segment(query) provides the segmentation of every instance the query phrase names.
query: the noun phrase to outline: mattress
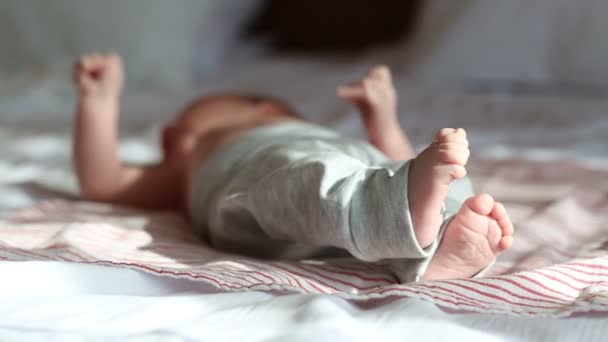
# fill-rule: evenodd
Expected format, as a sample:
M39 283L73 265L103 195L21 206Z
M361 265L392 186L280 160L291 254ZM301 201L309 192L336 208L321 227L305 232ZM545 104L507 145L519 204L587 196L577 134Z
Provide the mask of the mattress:
M469 169L478 190L491 193L506 205L517 226L515 247L499 258L489 278L398 285L382 264L365 265L352 260L290 262L262 262L215 251L194 240L178 216L168 213L152 213L79 201L69 159L71 97L68 86L52 76L4 86L0 103L0 234L1 310L0 335L6 339L99 339L247 340L340 340L399 339L423 335L434 340L451 337L497 340L570 339L600 340L608 331L605 322L608 305L608 231L607 220L608 142L605 100L553 95L540 96L466 92L450 85L428 86L398 76L401 121L417 147L425 146L436 129L447 126L468 128L474 158ZM359 138L363 135L355 112L334 98L334 85L354 79L365 70L362 64L328 65L324 63L276 61L241 69L192 89L153 91L133 89L126 95L122 117L121 157L134 162L146 162L159 158L157 128L192 96L219 88L273 92L295 103L307 118Z

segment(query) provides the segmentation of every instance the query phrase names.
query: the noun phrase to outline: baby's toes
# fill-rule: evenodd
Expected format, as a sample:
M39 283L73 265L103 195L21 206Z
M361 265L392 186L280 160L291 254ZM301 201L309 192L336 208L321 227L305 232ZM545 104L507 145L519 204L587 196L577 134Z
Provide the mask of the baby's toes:
M464 165L467 163L470 153L469 148L457 142L441 142L437 145L439 156L441 161L445 163L451 163L460 165Z
M462 128L441 128L436 134L435 138L436 140L445 141L459 141L466 142L467 140L467 136L466 131Z
M503 236L509 236L513 235L514 230L513 225L509 217L503 204L499 202L495 202L494 206L490 215L498 224L501 229Z
M486 237L487 237L488 243L490 247L493 252L497 252L499 248L499 244L502 238L503 237L502 232L496 221L490 218L488 218L488 229Z
M511 235L507 236L503 236L500 241L498 245L499 252L500 251L504 251L510 248L512 248L511 247L513 243L513 236Z
M491 213L490 212L490 217L495 221L499 228L502 236L499 241L497 246L499 252L509 249L513 243L513 234L514 230L513 225L508 215L504 206L500 202L495 202L494 206Z
M435 140L442 141L449 135L455 133L456 129L452 128L441 128L443 129L438 130L435 136Z

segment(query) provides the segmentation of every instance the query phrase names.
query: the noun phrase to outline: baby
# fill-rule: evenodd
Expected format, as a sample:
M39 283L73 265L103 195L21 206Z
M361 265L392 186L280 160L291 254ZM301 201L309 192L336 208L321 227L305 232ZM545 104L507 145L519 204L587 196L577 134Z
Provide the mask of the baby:
M287 105L271 98L230 94L203 97L190 104L162 132L163 159L157 164L143 167L122 164L118 156L117 120L124 79L122 60L116 55L93 54L82 57L75 66L74 80L78 93L74 146L75 168L83 196L87 199L154 210L178 210L187 217L198 234L213 246L224 250L262 258L304 258L351 255L363 261L386 261L402 282L478 276L501 252L512 246L513 226L503 206L487 194L474 195L464 167L470 154L464 129L442 128L427 148L416 156L398 122L396 111L396 95L388 68L373 67L362 81L338 87L337 95L358 107L370 142L347 139L333 131L305 122Z

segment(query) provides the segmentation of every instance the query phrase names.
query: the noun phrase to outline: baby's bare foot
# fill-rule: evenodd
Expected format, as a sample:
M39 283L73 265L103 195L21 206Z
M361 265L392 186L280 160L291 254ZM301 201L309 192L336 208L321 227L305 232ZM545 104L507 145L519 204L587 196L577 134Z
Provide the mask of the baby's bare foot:
M422 280L432 280L471 277L493 261L498 254L511 247L513 240L513 226L502 204L495 202L491 195L483 194L469 198L447 226L440 245L432 259Z
M413 160L410 171L408 195L414 228L417 240L422 247L430 245L435 239L442 223L443 218L441 212L450 183L454 180L462 178L466 175L465 165L470 154L464 129L444 128L438 132L432 144L428 147Z

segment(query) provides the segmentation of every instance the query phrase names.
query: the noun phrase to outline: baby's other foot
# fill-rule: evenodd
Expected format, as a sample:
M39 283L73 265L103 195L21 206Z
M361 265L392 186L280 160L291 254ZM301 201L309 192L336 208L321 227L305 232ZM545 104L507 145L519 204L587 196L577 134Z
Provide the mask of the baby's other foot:
M490 195L482 194L468 199L447 226L441 242L422 279L427 280L434 280L454 278L467 278L473 276L495 259L497 255L511 247L513 240L513 226L503 205L495 201Z
M441 212L450 184L453 180L460 179L466 175L465 166L469 157L469 146L464 129L443 128L437 133L434 141L412 161L410 171L408 196L414 229L418 243L423 247L430 245L435 239L442 223L443 219Z

